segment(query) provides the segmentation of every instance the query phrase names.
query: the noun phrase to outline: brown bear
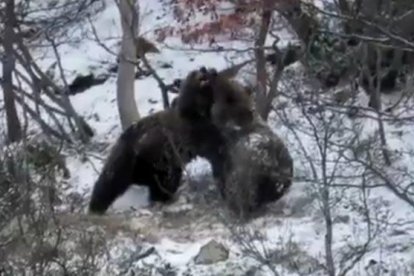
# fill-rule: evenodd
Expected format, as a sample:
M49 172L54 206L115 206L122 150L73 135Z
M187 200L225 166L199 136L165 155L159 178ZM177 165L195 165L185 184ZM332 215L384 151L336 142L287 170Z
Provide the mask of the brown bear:
M206 69L191 71L181 85L179 95L172 108L145 117L125 130L118 139L109 156L94 186L89 206L89 212L97 214L103 214L118 196L124 193L131 184L141 184L149 187L151 201L167 202L172 198L180 185L183 167L196 156L204 157L211 163L214 177L218 177L223 174L222 170L225 150L225 141L216 127L212 124L209 112L213 103L212 90L204 80ZM239 93L239 90L230 90L229 93Z
M293 162L288 150L283 142L260 117L254 110L250 93L246 93L246 89L237 82L216 74L214 70L210 70L209 77L209 84L212 89L214 101L211 110L211 118L214 124L218 127L225 138L227 145L222 177L218 184L221 192L230 208L242 219L247 219L260 210L268 203L277 200L284 195L292 183L293 171ZM246 110L250 106L250 113ZM234 91L245 91L243 93Z

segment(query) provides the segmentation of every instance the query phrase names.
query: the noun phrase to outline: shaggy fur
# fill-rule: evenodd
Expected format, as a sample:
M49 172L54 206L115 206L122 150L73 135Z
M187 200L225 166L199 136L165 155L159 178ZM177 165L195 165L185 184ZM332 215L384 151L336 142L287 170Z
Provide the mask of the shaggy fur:
M89 207L90 212L98 214L103 214L116 198L123 194L131 184L136 184L147 185L149 189L151 201L158 201L165 202L171 199L178 188L182 173L182 168L194 155L189 149L183 146L185 139L183 133L187 131L185 126L180 119L175 111L171 109L153 114L142 119L125 130L118 139L109 156L94 186Z
M181 85L179 95L174 102L174 107L145 117L125 130L115 144L93 189L89 209L91 213L103 214L117 197L123 194L131 184L148 185L150 192L150 200L164 202L168 201L173 197L179 186L183 167L197 155L205 158L210 161L215 178L220 178L223 174L223 156L226 151L225 141L215 125L211 123L210 112L213 102L211 87L204 80L206 69L191 71ZM228 109L233 103L224 101L220 104L227 105ZM226 93L240 93L240 90L230 90ZM235 99L245 99L234 94Z
M226 138L228 145L224 167L224 173L219 185L220 190L230 208L241 218L247 218L258 211L267 203L277 200L284 195L292 183L293 171L293 161L284 143L260 118L252 109L253 105L249 99L250 94L246 92L244 87L235 82L219 76L211 78L211 85L214 92L214 102L211 112L213 122L221 131ZM234 102L230 108L223 108L223 103ZM243 100L234 98L234 95L245 98ZM234 90L245 91L245 93L235 93Z

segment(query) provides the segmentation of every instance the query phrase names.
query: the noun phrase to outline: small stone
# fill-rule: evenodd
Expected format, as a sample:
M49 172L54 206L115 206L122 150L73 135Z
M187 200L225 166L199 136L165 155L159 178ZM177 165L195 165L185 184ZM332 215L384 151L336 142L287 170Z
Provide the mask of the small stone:
M215 241L216 240L212 240L200 248L200 250L198 254L195 258L194 260L195 264L201 264L208 265L227 260L229 256L229 250L222 245L222 244Z

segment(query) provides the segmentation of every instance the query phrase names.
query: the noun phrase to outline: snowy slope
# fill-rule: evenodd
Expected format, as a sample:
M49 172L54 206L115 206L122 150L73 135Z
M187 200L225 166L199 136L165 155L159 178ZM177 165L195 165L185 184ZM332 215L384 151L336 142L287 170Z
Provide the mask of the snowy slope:
M147 207L145 188L133 187L113 204L103 224L118 218L129 231L118 230L114 238L117 242L111 253L114 259L134 248L131 243L133 233L138 234L146 246L154 246L157 253L135 263L130 269L137 269L145 263L169 264L179 275L225 275L225 271L230 275L272 275L266 267L256 274L246 274L249 269L259 265L254 257L243 254L243 247L234 239L236 235L222 222L229 219L213 191L202 187L211 170L206 160L198 159L188 166L188 178L192 180L192 188L203 190L208 200L182 198L170 206ZM281 123L282 114L273 114L269 123L286 142L295 160L295 171L297 178L289 194L273 206L268 214L249 223L245 228L260 232L263 238L252 235L248 237L261 253L265 247L270 252L268 257L275 263L280 275L297 275L289 262L294 259L304 275L325 275L320 271L314 271L306 266L316 261L324 262L325 225L318 201L318 188L305 179L312 172L297 138L288 127ZM120 124L116 104L116 74L102 84L70 98L74 107L88 122L97 133L91 143L105 145L105 151L91 149L86 163L80 155L70 154L67 159L71 177L64 192L66 195L77 193L82 195L84 207L87 203L93 186L104 161L95 156L106 157L110 147L121 133ZM374 212L372 218L387 220L388 227L380 224L376 240L369 247L370 253L364 256L352 271L353 275L383 275L384 271L375 272L377 268L382 266L389 270L407 268L414 258L414 250L406 245L414 244L414 227L408 221L414 221L414 210L384 187L371 190L368 202ZM159 45L161 54L149 56L149 60L167 84L179 77L183 77L190 70L203 66L212 66L218 69L228 67L226 59L233 54L234 61L246 58L230 52L225 54L205 52L177 51ZM343 199L333 208L334 224L334 237L333 248L337 261L341 258L340 252L351 243L355 244L364 240L366 229L364 218L352 205L359 193L341 188L332 190L332 196ZM68 81L72 80L77 73L104 72L106 68L101 61L114 62L116 58L92 40L84 40L78 45L64 45L59 48ZM161 94L156 81L149 77L135 81L136 99L142 117L162 108ZM108 7L94 22L99 36L113 52L117 51L117 39L105 40L111 37L119 37L120 31L118 11L112 1L108 1ZM209 266L195 265L193 259L200 247L212 239L222 242L230 251L229 260ZM163 11L158 1L143 1L144 16L141 31L147 39L153 40L153 30L160 26L165 26L173 22L169 15L156 19ZM388 142L391 149L414 150L414 136L411 129L402 136L395 133L403 127L387 124ZM304 119L300 108L287 99L287 118L306 129L310 124ZM360 124L361 136L367 136L376 129L374 121L366 119L353 122L345 118L341 122L345 125ZM318 151L314 139L300 132L301 142L311 156L318 156ZM286 77L281 88L287 91L294 90L298 84ZM118 269L110 262L103 264L102 275ZM42 67L47 68L55 61L52 55L40 61ZM343 174L352 174L356 168L345 164L341 169ZM410 167L414 160L406 158L398 161ZM169 45L181 46L177 39L169 39ZM241 42L232 42L232 47L247 47ZM138 209L132 213L122 214L131 207ZM359 101L362 106L367 101L364 94ZM174 68L160 68L165 63L170 63ZM378 266L368 268L374 259ZM212 198L207 197L211 191ZM288 256L282 257L284 251ZM85 213L85 207L80 212Z

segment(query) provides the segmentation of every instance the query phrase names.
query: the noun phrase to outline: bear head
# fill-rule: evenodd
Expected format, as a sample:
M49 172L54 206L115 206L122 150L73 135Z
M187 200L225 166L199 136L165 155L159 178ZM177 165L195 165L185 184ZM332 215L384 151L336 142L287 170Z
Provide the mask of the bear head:
M214 124L223 131L233 131L242 130L250 127L255 120L252 96L252 90L233 79L221 74L213 69L210 69L204 78L207 79L208 87L212 95L213 101L210 110L210 117Z

